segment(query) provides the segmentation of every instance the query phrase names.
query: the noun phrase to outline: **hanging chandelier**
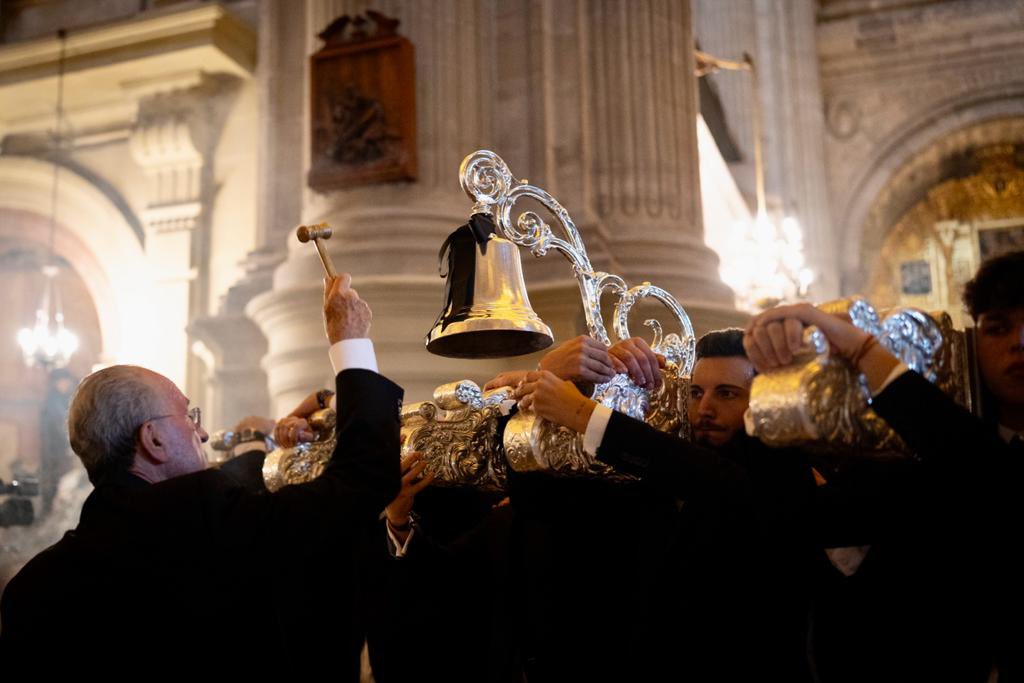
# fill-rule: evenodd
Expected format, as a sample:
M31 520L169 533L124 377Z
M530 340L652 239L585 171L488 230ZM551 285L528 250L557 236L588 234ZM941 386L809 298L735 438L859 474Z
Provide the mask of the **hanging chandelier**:
M747 53L741 62L721 59L698 50L695 53L697 77L702 77L719 70L748 71L751 75L753 114L752 123L756 193L756 212L752 220L740 222L732 226L734 236L727 253L722 254L721 277L736 293L737 307L754 312L767 309L782 302L803 299L814 279L814 273L805 263L802 228L796 217L789 215L777 216L769 212L766 205L762 133L762 109L758 73L752 57Z
M59 271L55 248L55 238L59 189L59 178L62 144L64 77L66 49L66 32L62 29L57 33L60 44L57 84L55 149L52 179L48 253L46 263L43 267L44 285L40 304L36 311L33 327L20 329L16 337L26 364L30 367L41 367L47 370L66 366L79 345L78 337L65 327L63 311L57 281Z

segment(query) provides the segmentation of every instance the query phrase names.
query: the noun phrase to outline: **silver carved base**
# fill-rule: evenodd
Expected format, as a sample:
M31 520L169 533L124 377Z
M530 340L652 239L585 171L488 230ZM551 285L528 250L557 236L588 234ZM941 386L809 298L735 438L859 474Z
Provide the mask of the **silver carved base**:
M510 388L503 388L483 393L473 381L465 380L437 387L432 400L404 406L401 416L402 453L424 452L428 472L434 473L434 485L464 487L493 491L506 490L509 471L524 472L543 471L558 477L600 477L620 481L633 479L596 460L584 453L582 435L539 418L530 411L515 411ZM641 388L622 374L595 388L594 399L611 408L646 421L659 430L683 436L687 434L683 410L688 381L678 375L678 367L671 361L662 374L663 381L659 390L652 393ZM310 481L322 472L334 450L334 411L326 410L318 414L316 428L326 436L322 440L272 451L265 460L264 477L268 490L275 491L285 485Z
M403 409L402 420L403 455L416 451L423 452L427 463L426 471L434 474L436 486L468 486L486 490L503 490L507 481L507 463L502 455L499 428L500 417L507 415L512 403L510 399L511 390L507 388L490 391L485 395L473 381L465 380L440 386L434 391L434 400L410 405Z
M621 375L595 389L594 399L671 433L684 434L685 412L682 400L694 361L695 337L688 315L672 294L648 282L630 288L620 276L594 270L579 232L568 212L547 191L515 178L503 160L490 150L479 150L465 157L459 169L460 185L473 202L473 212L489 215L495 227L495 234L542 257L553 250L568 259L579 289L589 335L608 346L613 344L601 314L601 296L607 292L617 297L612 328L619 341L631 338L628 319L638 301L648 298L660 302L679 326L679 332L665 335L657 319L644 322L654 332L653 349L667 358L663 387L653 395ZM435 391L433 400L407 406L402 413L403 452L422 451L438 485L501 490L506 484L508 471L545 471L557 476L583 476L622 477L583 453L582 436L536 418L532 413L516 413L500 433L501 420L511 412L510 389L484 394L474 382L464 381L444 385ZM305 481L322 471L329 442L271 453L265 473L269 485ZM536 211L516 208L522 198L542 207L550 215L551 225Z
M827 342L819 332L811 328L805 332L805 350L788 366L757 376L752 385L749 409L746 416L746 430L751 435L773 446L816 446L838 452L849 450L906 453L906 447L896 434L870 407L870 395L863 377L846 360L830 357ZM931 315L916 309L894 309L881 315L864 299L852 298L819 305L823 311L849 318L856 326L878 338L879 343L912 369L936 384L966 407L970 407L969 380L962 332L953 329L949 316L944 313Z
M320 476L333 454L336 442L335 433L336 414L334 410L326 409L313 414L309 421L316 434L316 440L309 443L301 443L291 448L278 448L268 453L264 460L263 475L265 485L269 491L274 492L286 485L307 482Z

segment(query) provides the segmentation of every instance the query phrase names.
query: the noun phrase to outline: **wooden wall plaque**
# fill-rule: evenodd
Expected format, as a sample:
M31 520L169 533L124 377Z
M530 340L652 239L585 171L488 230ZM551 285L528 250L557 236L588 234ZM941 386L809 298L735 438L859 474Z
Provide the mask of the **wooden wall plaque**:
M319 36L326 45L311 56L311 110L312 152L308 183L315 191L324 192L361 185L398 180L414 180L417 172L415 112L415 71L414 50L410 41L396 32L399 21L368 9L365 16L342 16L331 23Z

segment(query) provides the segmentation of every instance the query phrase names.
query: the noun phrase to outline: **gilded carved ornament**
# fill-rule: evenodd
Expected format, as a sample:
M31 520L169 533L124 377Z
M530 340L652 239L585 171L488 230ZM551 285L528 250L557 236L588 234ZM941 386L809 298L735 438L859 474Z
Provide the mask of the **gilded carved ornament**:
M928 191L927 196L907 211L889 231L873 271L869 290L872 300L884 305L903 305L946 310L958 322L960 318L959 294L966 280L970 278L985 258L995 255L1007 245L1024 249L1024 162L1015 144L998 144L976 149L968 159L978 170L969 175L944 181Z

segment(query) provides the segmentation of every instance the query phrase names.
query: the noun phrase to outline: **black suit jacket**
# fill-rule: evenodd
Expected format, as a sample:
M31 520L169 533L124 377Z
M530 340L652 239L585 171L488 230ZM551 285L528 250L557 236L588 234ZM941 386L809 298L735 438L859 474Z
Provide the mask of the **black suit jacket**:
M409 544L407 556L397 560L390 555L383 521L370 539L367 561L372 565L363 575L362 598L367 602L365 613L370 657L375 679L378 683L395 683L441 680L453 683L522 683L522 676L518 653L519 631L513 617L517 612L509 602L512 591L509 560L513 545L514 511L510 505L494 507L494 496L466 489L427 489L416 498L417 515L422 522Z
M864 680L901 682L947 680L969 683L987 681L992 665L1000 666L1000 682L1020 680L1021 616L1024 612L1011 549L1021 517L1019 487L1022 461L999 439L993 427L975 418L917 373L907 371L874 399L873 407L918 455L920 461L890 497L888 517L873 536L871 549L855 576L832 578L817 613L814 642L821 679L827 683Z
M400 648L411 667L374 666L382 681L416 681L426 669L447 680L484 681L550 681L658 680L666 676L713 676L714 680L740 680L751 658L740 643L750 642L751 614L762 615L767 608L750 601L763 598L749 565L765 562L749 473L743 466L616 414L608 428L599 456L643 477L643 481L626 484L597 480L556 479L543 475L511 475L510 505L466 514L480 524L461 537L432 542L429 511L407 557L378 574L392 582L394 622L419 635ZM792 670L802 667L802 640L789 653ZM634 456L645 458L640 469L627 464ZM798 487L811 481L807 467ZM732 648L708 649L726 641ZM773 491L784 499L788 495L779 487Z
M289 668L290 673L316 673L329 666L335 680L356 683L360 680L362 648L367 636L366 627L367 610L373 611L373 604L365 600L365 576L378 570L372 557L377 542L383 538L384 530L376 530L380 537L375 537L376 520L365 520L362 529L327 540L322 544L295 555L273 580L274 585L288 586L284 599L274 599L283 651L303 653L301 659L293 660ZM263 473L266 452L256 450L240 454L221 464L218 469L251 491L266 491ZM331 576L330 582L310 580L316 576Z
M713 449L687 442L615 412L610 419L597 457L623 471L638 476L645 484L681 500L679 526L666 561L659 567L651 610L652 637L649 658L659 669L670 671L679 679L726 681L771 680L804 681L810 676L805 654L806 618L810 597L810 578L822 563L816 529L808 525L806 511L815 504L817 493L809 464L802 454L792 449L774 449L741 434L724 447Z
M404 559L387 558L383 528L378 535L381 566L366 585L379 610L371 614L370 652L376 678L382 683L425 680L510 683L575 680L598 681L650 679L651 668L644 655L650 635L649 611L655 575L674 536L677 510L674 501L639 484L625 485L603 481L554 479L547 476L512 475L509 504L492 508L494 498L462 491L437 489L416 504L422 523Z
M813 644L815 675L822 683L874 681L986 681L994 663L1000 667L1000 680L1020 680L1021 616L1024 612L1009 539L1014 538L1022 507L1016 490L1024 463L984 424L919 375L908 371L874 399L873 406L919 456L915 462L863 462L852 468L855 474L821 488L810 484L806 459L787 449L775 450L742 436L724 450L707 452L620 415L613 415L598 457L657 486L667 487L690 503L714 510L716 500L724 503L711 517L731 524L722 529L743 540L744 516L753 515L758 529L766 563L736 557L740 572L720 572L720 580L705 585L688 579L674 611L696 617L695 624L729 626L717 620L713 601L687 610L687 600L700 599L691 586L709 586L725 595L729 585L744 587L748 607L732 605L752 627L716 643L702 627L679 642L692 642L705 667L747 653L751 658L735 662L739 668L755 663L749 671L732 670L734 678L762 677L771 670L789 681L808 674L793 667L793 656L777 659L779 652L796 652L802 634ZM823 561L822 548L871 544L871 550L853 577L841 577ZM691 546L683 535L675 571L687 577L687 563L709 549ZM806 634L800 615L810 602L815 603L813 630ZM718 548L718 555L728 563L730 548ZM674 628L688 628L685 619Z
M127 473L97 486L84 505L79 526L27 564L7 586L0 607L4 661L32 661L32 657L50 648L91 661L125 661L132 657L163 661L173 667L200 660L250 666L296 661L280 645L287 641L275 602L291 600L286 570L321 546L354 538L362 525L371 523L399 489L398 418L401 389L375 372L348 369L337 376L338 397L337 450L321 477L305 484L286 487L273 494L253 492L218 470L207 470L151 485ZM330 583L331 577L308 576L307 581ZM253 657L253 647L268 656Z

